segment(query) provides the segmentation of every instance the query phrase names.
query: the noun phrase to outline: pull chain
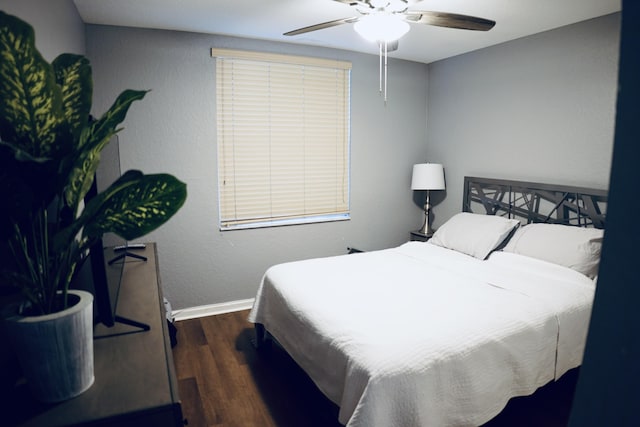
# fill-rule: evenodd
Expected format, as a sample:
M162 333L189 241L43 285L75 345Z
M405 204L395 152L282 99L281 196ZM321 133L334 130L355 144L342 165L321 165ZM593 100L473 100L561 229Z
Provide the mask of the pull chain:
M379 93L383 94L384 102L386 107L387 99L387 88L388 60L387 62L388 54L388 41L378 41L379 51ZM384 68L383 65L383 55L384 57ZM382 48L384 43L384 49Z
M388 44L386 40L384 43L384 102L386 107L387 99L387 65L388 49L387 51Z
M383 75L382 77L383 69L383 60L382 41L378 41L379 51L379 93L382 94L383 88L382 89L382 85Z

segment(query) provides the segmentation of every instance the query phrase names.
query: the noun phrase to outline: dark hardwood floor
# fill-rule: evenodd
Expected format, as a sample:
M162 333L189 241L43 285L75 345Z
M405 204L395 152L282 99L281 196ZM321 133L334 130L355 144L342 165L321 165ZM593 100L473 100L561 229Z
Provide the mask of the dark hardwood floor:
M178 343L173 352L179 384L183 413L190 427L212 426L265 427L338 427L337 417L338 407L325 398L306 375L280 347L274 345L270 351L258 353L250 342L253 337L253 325L246 321L248 310L234 313L176 322ZM530 397L512 399L502 413L484 427L563 427L567 425L577 374L575 370L568 373L559 381L544 387Z

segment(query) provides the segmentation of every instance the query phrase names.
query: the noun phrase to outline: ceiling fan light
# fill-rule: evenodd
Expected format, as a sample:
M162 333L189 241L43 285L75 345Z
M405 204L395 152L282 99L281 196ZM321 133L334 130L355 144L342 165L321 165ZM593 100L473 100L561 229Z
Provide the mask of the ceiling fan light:
M392 42L398 40L408 32L410 28L409 24L401 19L400 17L392 14L377 13L365 16L354 24L355 31L367 40L377 42Z

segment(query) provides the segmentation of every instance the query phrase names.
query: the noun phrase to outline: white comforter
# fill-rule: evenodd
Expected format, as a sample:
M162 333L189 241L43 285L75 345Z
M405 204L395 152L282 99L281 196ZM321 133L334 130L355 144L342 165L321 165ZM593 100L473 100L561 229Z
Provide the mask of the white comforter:
M593 281L570 269L513 254L497 252L484 261L427 243L410 242L393 249L287 263L272 267L265 274L249 318L252 322L262 323L304 370L327 397L340 406L339 421L349 427L478 426L497 415L511 397L530 394L541 386L581 363L594 293Z

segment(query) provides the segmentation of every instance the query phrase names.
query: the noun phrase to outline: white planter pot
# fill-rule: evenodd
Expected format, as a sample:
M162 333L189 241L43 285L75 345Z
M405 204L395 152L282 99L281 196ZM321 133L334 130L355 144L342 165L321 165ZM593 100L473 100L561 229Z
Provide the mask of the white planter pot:
M93 342L93 295L87 291L70 290L69 294L78 296L80 300L74 305L60 312L39 316L12 316L6 320L6 330L11 340L30 389L35 398L43 402L58 402L72 398L87 390L94 383Z

